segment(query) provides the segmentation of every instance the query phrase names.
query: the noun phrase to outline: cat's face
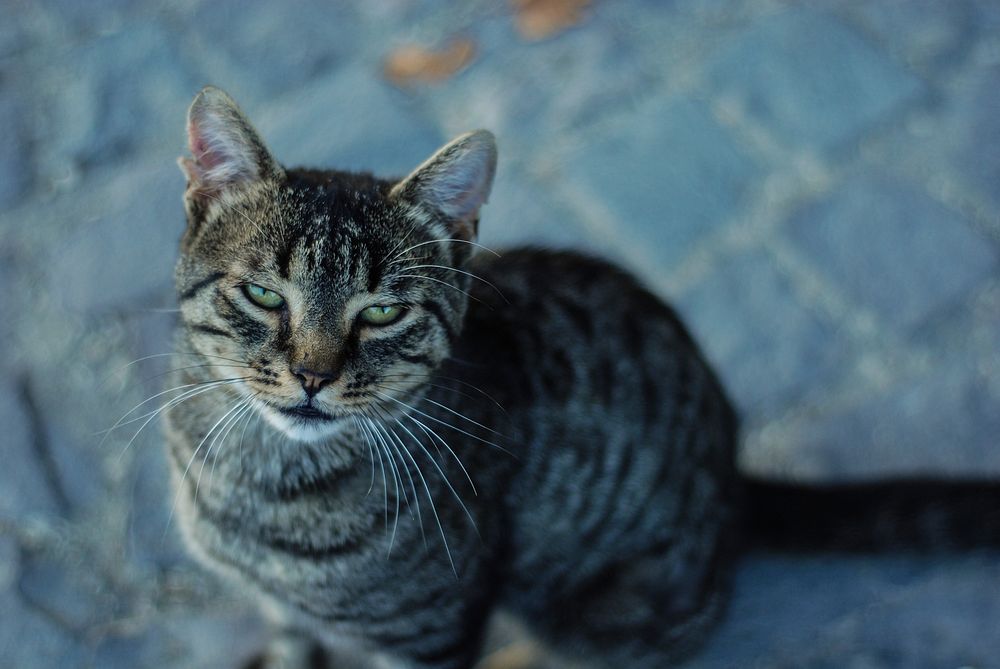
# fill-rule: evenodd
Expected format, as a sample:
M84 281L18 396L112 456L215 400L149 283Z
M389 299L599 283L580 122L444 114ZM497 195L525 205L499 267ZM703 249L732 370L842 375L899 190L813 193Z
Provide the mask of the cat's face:
M192 158L180 161L189 181L185 199L189 218L176 275L182 318L190 344L216 380L240 379L232 385L268 422L294 439L315 440L336 433L356 415L378 416L400 412L449 352L451 340L460 329L466 303L467 276L461 270L472 249L478 212L488 194L496 164L492 136L482 131L461 137L439 151L404 180L397 182L337 172L286 171L275 161L231 99L216 89L205 89L189 111L188 129Z

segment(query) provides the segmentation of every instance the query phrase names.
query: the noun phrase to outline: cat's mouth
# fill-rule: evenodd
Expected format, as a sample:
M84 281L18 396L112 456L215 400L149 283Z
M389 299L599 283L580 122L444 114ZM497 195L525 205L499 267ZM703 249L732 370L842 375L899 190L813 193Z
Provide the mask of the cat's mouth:
M333 421L337 418L309 404L305 405L299 405L291 407L280 407L279 410L282 414L308 422L315 421Z

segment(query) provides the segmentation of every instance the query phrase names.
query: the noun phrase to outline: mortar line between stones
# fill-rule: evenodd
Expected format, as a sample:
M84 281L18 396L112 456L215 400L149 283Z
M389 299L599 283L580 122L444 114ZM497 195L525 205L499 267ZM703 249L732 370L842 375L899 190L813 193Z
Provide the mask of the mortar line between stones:
M62 515L69 515L72 505L66 492L47 436L42 412L34 395L30 375L26 372L19 377L17 385L21 402L27 415L31 432L30 445L35 453L41 466L41 470L56 503Z

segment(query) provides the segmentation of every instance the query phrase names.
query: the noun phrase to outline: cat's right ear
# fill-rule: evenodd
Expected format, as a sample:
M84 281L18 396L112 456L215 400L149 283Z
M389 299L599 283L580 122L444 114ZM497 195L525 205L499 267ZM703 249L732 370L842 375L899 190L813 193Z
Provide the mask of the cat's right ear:
M497 151L494 136L486 130L478 130L458 137L439 150L390 191L390 196L429 208L449 221L453 225L452 234L457 237L469 240L475 237L480 208L486 203L492 186L497 164Z
M179 164L188 181L188 197L212 197L228 189L254 182L280 178L284 171L270 154L259 135L231 97L219 88L207 86L195 98L188 111L187 124L188 145L191 156L179 158Z

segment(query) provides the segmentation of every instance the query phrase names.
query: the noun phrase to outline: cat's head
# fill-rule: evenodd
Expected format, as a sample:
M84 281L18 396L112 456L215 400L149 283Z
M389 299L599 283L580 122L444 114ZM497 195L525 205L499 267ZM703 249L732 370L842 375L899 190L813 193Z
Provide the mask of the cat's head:
M189 345L201 356L213 379L241 379L234 385L272 425L297 440L315 440L337 432L353 415L397 413L448 354L466 311L468 278L462 269L474 249L479 210L488 197L497 163L493 135L479 130L454 139L400 181L342 172L286 169L276 161L234 101L219 89L205 88L189 109L187 128L191 157L179 160L188 181L185 199L188 222L175 275L182 318Z

